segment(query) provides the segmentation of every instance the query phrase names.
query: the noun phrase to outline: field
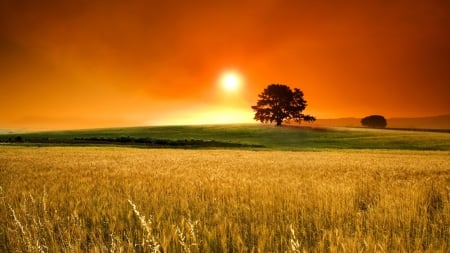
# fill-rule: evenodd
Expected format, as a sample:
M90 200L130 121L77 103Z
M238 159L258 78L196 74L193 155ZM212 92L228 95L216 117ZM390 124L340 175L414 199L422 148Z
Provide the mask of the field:
M127 138L134 140L141 138L152 138L162 142L191 140L208 141L212 140L218 142L219 147L229 146L225 144L241 144L245 146L257 145L259 150L263 149L270 150L312 150L335 149L379 149L412 150L450 150L450 133L368 129L356 128L314 128L280 127L251 124L249 125L215 125L181 126L141 127L85 130L27 133L0 135L0 143L20 137L26 142L30 141L44 146L48 144L52 146L56 144L63 145L72 145L76 139L84 139L99 138L116 139ZM206 148L201 142L200 145L192 147ZM132 146L137 143L123 143Z
M449 252L450 245L450 154L447 133L412 133L405 131L333 131L266 128L254 129L250 127L245 135L243 127L224 127L220 133L211 134L206 130L181 133L153 129L151 137L180 139L184 138L205 139L209 136L217 136L214 140L264 145L266 148L190 149L151 149L103 146L86 147L20 146L4 145L0 147L0 252L261 252ZM66 132L46 134L47 138L69 138L80 136L80 132ZM143 131L110 134L110 136L138 136ZM375 149L366 149L366 145L373 145ZM84 134L100 135L91 131ZM32 137L21 135L25 139Z

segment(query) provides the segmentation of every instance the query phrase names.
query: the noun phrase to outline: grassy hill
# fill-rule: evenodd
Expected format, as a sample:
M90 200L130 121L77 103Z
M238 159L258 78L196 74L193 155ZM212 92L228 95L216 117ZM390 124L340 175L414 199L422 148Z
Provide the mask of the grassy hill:
M13 134L6 134L0 135L0 142L11 142L22 145L104 145L102 144L160 147L201 148L220 147L289 150L341 149L390 149L425 150L450 150L450 133L442 133L372 129L344 128L279 127L256 124L247 125L222 125L178 126L164 126L121 128L62 131Z

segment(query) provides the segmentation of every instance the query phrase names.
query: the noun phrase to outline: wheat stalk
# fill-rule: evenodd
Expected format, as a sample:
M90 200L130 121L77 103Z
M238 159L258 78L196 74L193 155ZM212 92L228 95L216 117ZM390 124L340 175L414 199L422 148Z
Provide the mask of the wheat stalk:
M297 238L296 239L295 231L292 224L290 226L290 238L289 243L290 241L290 247L292 251L292 252L296 253L300 253L301 251L301 246Z
M152 253L160 253L160 245L153 234L151 224L152 226L152 221L151 216L148 221L146 221L145 216L141 215L136 206L131 200L127 200L132 207L134 213L138 218L142 227L143 228L145 233L144 233L146 238L144 238L142 245L144 248L146 243L148 244L150 249Z

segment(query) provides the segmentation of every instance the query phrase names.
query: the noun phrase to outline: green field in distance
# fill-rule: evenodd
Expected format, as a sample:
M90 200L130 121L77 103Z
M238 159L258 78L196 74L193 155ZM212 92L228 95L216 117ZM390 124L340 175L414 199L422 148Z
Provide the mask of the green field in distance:
M138 139L145 140L152 139L164 143L177 141L182 144L191 143L194 139L198 145L179 145L183 148L209 148L213 147L248 148L279 150L304 150L327 149L389 149L412 150L450 150L450 134L443 132L411 131L405 130L374 129L358 128L330 128L296 127L289 126L277 127L268 125L252 124L232 125L202 125L180 126L161 126L118 128L79 130L20 133L0 135L0 142L12 142L17 145L14 141L19 135L23 145L30 142L34 145L40 142L50 145L64 144L71 145L74 140L83 140L85 145L94 145L100 143L89 140L101 138L111 140L117 140L121 138L129 141L121 144L136 146L141 146L134 141ZM113 146L119 142L110 142ZM203 142L213 142L207 145Z

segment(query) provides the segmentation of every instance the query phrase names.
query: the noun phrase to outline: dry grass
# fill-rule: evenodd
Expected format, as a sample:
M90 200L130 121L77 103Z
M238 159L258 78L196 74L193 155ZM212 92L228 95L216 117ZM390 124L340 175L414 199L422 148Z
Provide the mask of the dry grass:
M311 152L191 150L152 150L117 148L33 148L1 147L0 155L0 252L7 252L416 252L450 252L450 152L390 151L333 151Z

